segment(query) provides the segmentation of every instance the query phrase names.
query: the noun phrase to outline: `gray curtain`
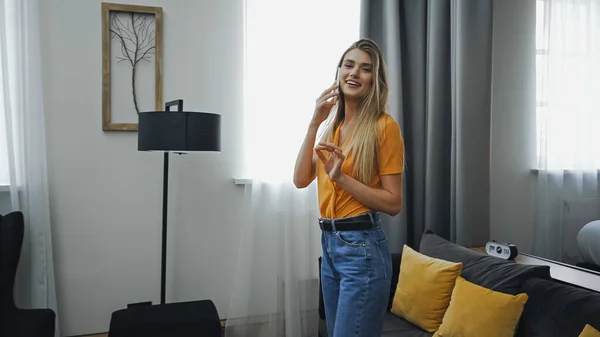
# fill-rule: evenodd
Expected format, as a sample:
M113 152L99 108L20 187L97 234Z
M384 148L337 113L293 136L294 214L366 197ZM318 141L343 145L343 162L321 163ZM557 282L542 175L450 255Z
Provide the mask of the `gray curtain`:
M377 42L384 52L388 65L390 88L390 113L401 125L406 147L406 167L404 177L404 206L401 215L384 220L392 251L401 251L403 243L417 249L423 233L427 228L443 237L464 246L483 246L489 239L490 183L491 64L492 50L492 0L362 0L361 35Z

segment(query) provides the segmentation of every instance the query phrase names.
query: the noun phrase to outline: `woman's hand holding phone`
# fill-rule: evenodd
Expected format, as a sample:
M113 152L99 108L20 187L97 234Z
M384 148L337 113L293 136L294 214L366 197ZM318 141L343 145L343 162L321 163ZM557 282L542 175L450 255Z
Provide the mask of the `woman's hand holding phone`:
M336 76L335 83L321 94L317 100L315 110L311 124L313 123L318 126L326 119L330 112L332 107L336 104L339 99L339 84L340 68L338 66Z
M316 105L313 117L310 123L318 126L327 118L330 112L332 107L336 104L336 99L339 95L337 90L338 86L337 82L321 93L321 94L316 101ZM329 99L334 98L333 101Z

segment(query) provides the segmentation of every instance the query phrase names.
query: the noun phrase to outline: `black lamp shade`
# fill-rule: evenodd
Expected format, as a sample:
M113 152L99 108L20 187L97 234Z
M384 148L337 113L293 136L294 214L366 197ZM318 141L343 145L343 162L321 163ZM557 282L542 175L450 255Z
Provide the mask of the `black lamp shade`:
M138 129L138 151L163 151L182 152L205 151L220 151L221 147L220 130L221 116L213 113L182 111L158 111L142 112L139 114Z

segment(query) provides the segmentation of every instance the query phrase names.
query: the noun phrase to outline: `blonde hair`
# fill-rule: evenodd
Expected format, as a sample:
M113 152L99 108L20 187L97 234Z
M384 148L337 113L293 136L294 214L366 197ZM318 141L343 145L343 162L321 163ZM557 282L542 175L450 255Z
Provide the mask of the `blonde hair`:
M374 41L367 39L361 39L350 46L343 54L337 66L341 66L347 53L354 49L358 49L368 54L372 61L372 81L369 91L359 104L357 110L357 119L353 130L349 133L351 138L345 151L346 156L352 151L354 155L353 174L357 180L367 185L371 184L373 177L378 173L378 133L377 127L379 118L386 112L388 99L388 91L386 67L384 59L380 50ZM322 137L323 141L331 142L335 131L345 119L345 98L340 89L339 98L327 121Z

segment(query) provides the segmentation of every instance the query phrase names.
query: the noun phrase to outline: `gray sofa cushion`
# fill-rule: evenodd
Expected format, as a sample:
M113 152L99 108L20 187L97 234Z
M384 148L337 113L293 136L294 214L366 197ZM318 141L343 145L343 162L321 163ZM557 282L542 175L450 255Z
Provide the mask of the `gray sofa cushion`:
M578 337L587 323L600 330L600 294L595 292L569 285L543 279L529 279L524 285L522 290L528 294L529 298L523 313L517 336L543 336Z
M435 234L430 231L426 231L422 237L419 249L421 253L431 257L438 258L454 262L463 262L463 269L461 275L467 280L486 288L505 293L514 295L522 291L521 288L525 281L534 277L541 278L550 279L550 268L546 266L522 265L495 257L484 254L448 241Z
M381 337L431 337L433 334L425 331L403 319L395 315L390 312L387 312L384 318L384 322ZM319 337L327 337L327 331L326 324L325 320L319 320Z
M385 318L381 337L400 337L431 337L433 334L425 331L403 319L395 315L390 312L387 312Z

